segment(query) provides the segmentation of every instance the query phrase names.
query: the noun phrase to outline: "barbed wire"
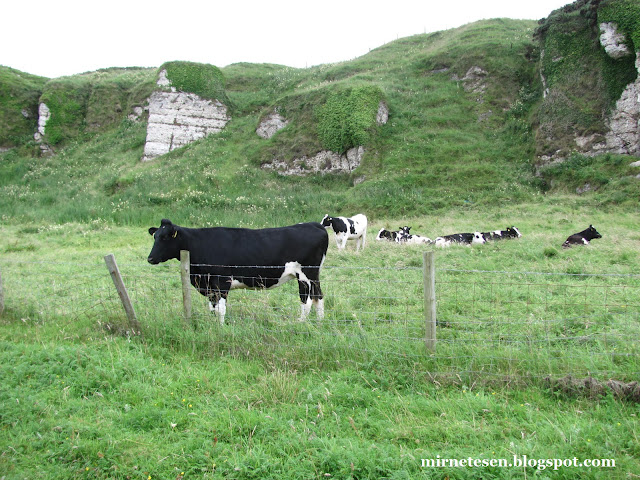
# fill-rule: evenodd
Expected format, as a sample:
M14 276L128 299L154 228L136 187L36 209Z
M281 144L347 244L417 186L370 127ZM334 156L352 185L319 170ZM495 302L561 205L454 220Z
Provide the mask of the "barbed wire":
M540 378L550 375L577 375L592 374L630 378L640 373L640 347L636 341L640 332L640 275L611 273L579 274L560 272L527 272L450 269L436 269L437 341L435 353L426 349L422 275L422 267L376 267L322 266L321 282L325 301L325 317L322 321L312 315L306 323L297 322L300 303L298 289L283 287L265 292L233 290L227 303L227 322L223 327L209 311L207 298L194 294L193 317L188 325L183 318L179 264L164 265L159 270L144 263L124 263L119 265L143 329L143 342L170 342L172 348L190 349L201 344L202 355L228 351L239 356L281 359L303 366L332 362L367 367L375 357L391 362L407 362L425 374L446 376L457 375L497 378ZM5 261L0 261L6 306L5 315L25 321L71 323L87 319L115 334L127 331L126 318L104 263ZM593 284L571 283L577 276L601 279ZM529 279L559 278L561 283ZM496 281L495 273L505 277ZM512 275L523 277L514 282Z

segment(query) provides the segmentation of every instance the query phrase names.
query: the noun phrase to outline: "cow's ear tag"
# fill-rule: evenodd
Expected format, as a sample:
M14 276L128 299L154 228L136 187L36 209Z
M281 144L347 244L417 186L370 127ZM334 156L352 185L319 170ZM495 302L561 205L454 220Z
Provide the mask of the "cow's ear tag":
M179 231L175 230L172 236L174 238L176 238L178 233L178 232Z

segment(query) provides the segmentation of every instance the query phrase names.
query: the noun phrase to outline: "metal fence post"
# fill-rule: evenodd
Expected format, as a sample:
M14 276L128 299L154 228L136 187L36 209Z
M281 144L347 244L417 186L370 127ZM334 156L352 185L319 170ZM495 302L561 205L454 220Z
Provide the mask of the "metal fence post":
M115 257L112 253L103 258L104 259L124 308L129 321L129 324L135 334L141 334L141 329L138 321L131 301L116 263Z
M190 252L186 250L180 250L180 267L183 298L183 304L185 321L189 321L192 313L191 293L190 272Z
M436 307L435 284L435 263L433 250L423 253L423 271L424 293L424 312L426 328L425 339L425 344L428 351L435 352L436 342Z

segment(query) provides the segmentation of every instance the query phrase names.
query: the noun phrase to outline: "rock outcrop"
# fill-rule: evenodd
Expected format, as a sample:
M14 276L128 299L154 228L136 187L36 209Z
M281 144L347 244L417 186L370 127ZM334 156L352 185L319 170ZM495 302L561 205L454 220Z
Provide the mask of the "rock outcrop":
M45 131L47 122L51 117L51 113L49 107L44 103L40 103L38 110L38 125L37 130L34 135L34 140L39 144L40 148L42 154L46 155L51 153L51 148L48 144L44 142Z
M601 31L600 42L606 53L611 57L615 59L618 59L633 54L626 44L626 38L624 34L618 32L616 24L608 23L601 23L599 26Z
M149 116L143 161L148 161L211 134L220 132L226 125L230 119L227 107L219 101L202 99L196 94L175 91L166 75L166 71L162 69L157 82L158 86L171 89L171 91L162 90L154 92L149 99Z
M266 139L270 138L279 130L285 127L289 122L275 110L265 118L259 125L256 131L257 135L261 137Z
M322 151L311 157L304 156L294 160L290 163L283 161L275 160L262 166L262 168L269 170L273 170L285 176L292 175L302 175L322 173L347 173L351 172L360 165L364 152L364 148L360 145L359 147L348 150L346 154L340 154L329 151Z
M606 135L606 151L614 153L640 156L640 51L636 53L635 65L638 72L638 76L635 82L629 84L623 92L620 98L616 103L616 107L608 121L609 130Z
M352 173L361 163L365 150L362 145L348 150L345 154L341 154L327 150L321 151L313 156L304 156L289 162L277 159L262 165L263 169L275 171L283 175L304 175L322 173ZM255 133L264 138L269 138L278 130L289 122L275 111L263 120ZM376 115L376 125L383 125L388 122L389 112L387 105L381 100Z

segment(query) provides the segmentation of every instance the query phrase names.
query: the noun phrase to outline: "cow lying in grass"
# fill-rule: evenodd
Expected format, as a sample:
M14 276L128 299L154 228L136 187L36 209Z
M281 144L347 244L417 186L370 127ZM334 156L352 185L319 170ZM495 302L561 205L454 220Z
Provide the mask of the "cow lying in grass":
M512 238L518 238L522 236L518 229L514 226L510 226L505 230L499 230L488 232L483 232L482 234L486 242L487 241L493 241Z
M411 227L405 226L401 227L396 240L398 243L409 244L432 244L433 242L430 238L419 235L409 234Z
M394 242L396 242L399 234L400 234L400 231L392 231L381 228L376 237L376 240L384 240Z
M591 225L588 228L580 232L570 235L562 245L563 248L568 248L574 245L588 245L592 239L597 239L602 237L600 233Z
M473 244L484 244L486 241L482 233L480 232L475 232L473 233L460 233L449 235L437 237L435 240L435 245L439 247L445 247L449 246L453 244L460 244L469 246Z

